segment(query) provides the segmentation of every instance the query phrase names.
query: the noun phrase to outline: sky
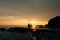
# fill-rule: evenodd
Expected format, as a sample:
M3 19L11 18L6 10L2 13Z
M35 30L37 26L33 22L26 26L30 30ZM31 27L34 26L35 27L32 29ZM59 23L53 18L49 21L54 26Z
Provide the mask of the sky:
M30 22L35 21L37 25L38 24L42 24L40 25L44 24L47 24L48 20L56 16L60 16L60 0L0 0L0 25L25 25Z

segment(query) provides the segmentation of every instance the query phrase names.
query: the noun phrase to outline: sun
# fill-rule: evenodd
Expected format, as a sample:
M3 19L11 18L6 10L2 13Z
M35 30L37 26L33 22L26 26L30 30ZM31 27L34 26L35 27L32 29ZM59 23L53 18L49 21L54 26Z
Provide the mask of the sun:
M38 22L34 21L30 21L30 24L32 24L32 29L35 29L36 23Z
M35 24L36 24L36 21L33 21L30 23Z

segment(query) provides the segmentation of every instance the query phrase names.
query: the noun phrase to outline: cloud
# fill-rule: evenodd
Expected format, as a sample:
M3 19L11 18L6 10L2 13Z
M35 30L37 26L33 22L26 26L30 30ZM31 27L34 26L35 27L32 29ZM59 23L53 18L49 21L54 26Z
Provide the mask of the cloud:
M18 16L23 19L25 18L30 19L34 19L43 20L47 20L52 17L58 15L60 15L60 1L58 0L0 0L0 16L6 16L11 19L11 18L7 16L14 16L12 17L14 20L14 17Z

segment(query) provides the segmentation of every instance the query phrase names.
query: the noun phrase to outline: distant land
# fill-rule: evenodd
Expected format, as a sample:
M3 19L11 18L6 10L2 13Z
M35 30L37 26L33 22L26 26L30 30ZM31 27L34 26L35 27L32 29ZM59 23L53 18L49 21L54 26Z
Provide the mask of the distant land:
M16 27L20 27L27 28L27 25L0 25L0 28L5 28Z

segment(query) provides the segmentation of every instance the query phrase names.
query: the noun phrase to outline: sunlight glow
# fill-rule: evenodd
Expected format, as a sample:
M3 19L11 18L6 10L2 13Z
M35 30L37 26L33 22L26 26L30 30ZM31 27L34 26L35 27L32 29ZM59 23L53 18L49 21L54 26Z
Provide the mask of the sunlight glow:
M22 18L14 16L6 16L8 17L4 16L0 16L0 25L26 25L26 27L28 23L31 24L32 24L32 28L35 29L35 26L38 25L43 25L47 23L46 21L42 21L35 19L31 19L31 20L27 18Z
M36 29L35 28L37 22L35 21L31 21L28 23L32 24L32 29Z
M33 27L31 28L35 29L35 27L36 21L32 21L32 25Z

